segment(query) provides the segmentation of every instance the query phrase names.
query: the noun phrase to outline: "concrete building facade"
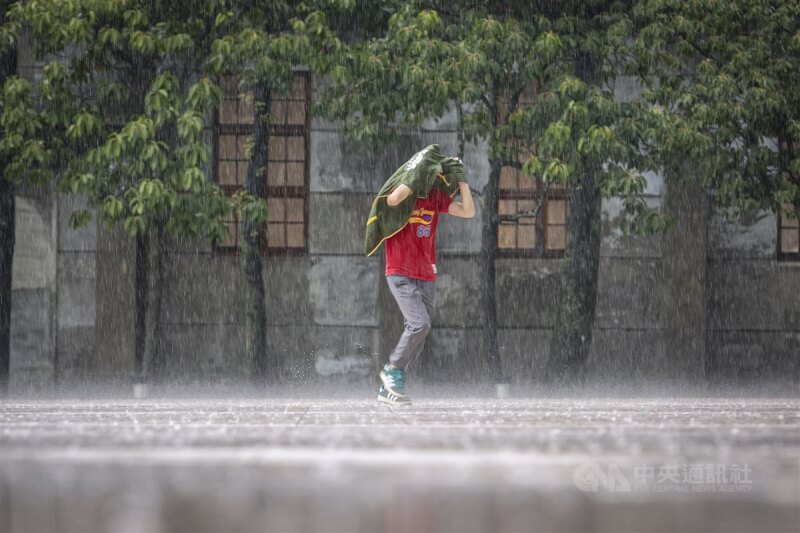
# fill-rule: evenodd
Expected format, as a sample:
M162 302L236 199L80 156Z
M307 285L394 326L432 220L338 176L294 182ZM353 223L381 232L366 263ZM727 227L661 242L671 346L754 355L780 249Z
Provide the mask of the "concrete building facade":
M645 195L648 202L669 212L677 223L672 232L647 238L624 236L619 228L620 203L612 198L603 202L603 234L594 335L586 376L602 380L625 382L699 383L725 381L744 383L765 379L797 382L800 364L800 262L778 260L779 227L775 215L761 211L747 220L732 221L713 209L705 191L652 174ZM400 136L396 142L375 153L345 137L338 126L312 117L308 122L305 242L295 253L265 253L269 349L280 356L282 378L290 383L341 376L346 380L370 375L398 337L403 322L383 279L383 259L363 254L364 224L373 196L387 177L420 147L437 142L445 153L458 153L457 117L453 113ZM94 222L76 231L69 228L70 213L83 205L82 199L42 189L20 190L17 199L17 233L13 277L11 392L91 382L129 384L134 374L134 240ZM202 242L171 242L166 254L163 302L159 332L166 380L181 382L231 382L246 378L249 366L244 354L244 278L239 257ZM438 237L439 273L434 326L415 372L426 381L479 380L489 375L482 351L480 276L481 202L474 220L443 218ZM542 380L558 298L562 259L507 256L496 261L500 353L505 374L515 383L535 383ZM468 144L463 154L471 187L481 191L489 176L486 145ZM32 59L21 56L21 70L32 69ZM620 83L621 96L635 89Z

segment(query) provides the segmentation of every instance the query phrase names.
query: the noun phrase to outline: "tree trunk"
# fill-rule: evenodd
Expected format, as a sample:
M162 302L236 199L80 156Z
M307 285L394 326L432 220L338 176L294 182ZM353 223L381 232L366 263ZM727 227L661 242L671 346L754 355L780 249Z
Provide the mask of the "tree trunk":
M268 356L266 342L266 314L265 287L261 254L262 229L260 224L249 220L243 220L243 265L247 282L246 289L246 355L252 366L252 380L255 385L262 386L278 377L276 363ZM263 198L265 190L269 136L269 122L265 115L269 111L271 95L265 84L260 84L255 90L254 98L257 104L263 104L263 109L258 109L255 117L253 132L254 139L253 148L247 175L247 192L257 198Z
M581 379L591 343L596 300L600 247L601 195L592 175L587 173L582 176L579 186L572 189L570 196L570 212L567 224L567 245L565 253L566 264L561 278L560 297L546 371L546 381L553 383L563 383Z
M591 166L584 165L579 185L570 191L570 212L567 223L567 244L565 252L566 265L561 278L560 296L546 370L546 380L551 383L567 383L583 379L585 366L591 345L596 301L600 249L601 207L601 192L595 180ZM579 53L575 58L576 72L580 79L590 85L597 85L600 63L597 58L587 53Z
M13 255L15 240L15 191L14 186L0 175L0 399L7 394L10 371L10 335ZM5 161L0 160L0 164L5 168Z
M160 337L159 333L163 287L163 223L157 222L148 232L149 244L148 249L147 304L145 323L143 370L144 375L148 381L152 382L154 377L160 377L155 373L159 370L160 346Z
M701 384L710 374L710 364L706 356L706 332L707 232L709 213L707 190L699 183L699 179L682 182L681 178L667 174L667 187L663 208L674 222L674 226L662 237L663 263L663 321L665 330L669 336L671 353L667 360L669 367L663 370L662 380L673 380L677 384ZM693 176L692 168L684 168L679 176Z
M484 319L483 330L484 350L492 380L496 382L503 379L502 367L498 351L497 334L496 299L496 274L495 263L498 246L497 238L499 222L499 217L497 211L497 205L499 194L499 177L503 162L493 159L490 163L491 170L488 182L483 190L482 216L483 220L481 246L481 256L484 262L482 288L483 315Z
M148 254L149 242L147 234L137 234L135 242L135 321L134 327L135 335L135 383L144 383L145 377L144 371L145 335L145 325L147 310L147 288Z
M15 186L4 178L4 170L7 162L4 158L0 158L0 398L4 397L7 392L10 372L10 336L12 281L12 269L15 238ZM7 78L16 73L17 65L17 52L16 47L10 47L5 54L0 55L0 87L4 84ZM5 11L0 14L0 22L5 20Z
M158 368L160 354L159 337L159 329L163 282L163 255L162 251L163 233L163 224L156 222L146 234L137 236L136 243L136 311L135 315L136 379L138 383L151 383Z

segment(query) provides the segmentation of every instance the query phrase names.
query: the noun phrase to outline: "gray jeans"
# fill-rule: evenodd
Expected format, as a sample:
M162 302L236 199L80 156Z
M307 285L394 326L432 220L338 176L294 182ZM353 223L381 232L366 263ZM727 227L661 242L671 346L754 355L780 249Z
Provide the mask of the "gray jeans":
M389 356L389 362L396 367L406 368L417 359L423 348L424 342L431 328L431 319L435 297L435 282L415 279L400 275L388 275L386 281L404 317L404 330L396 346Z

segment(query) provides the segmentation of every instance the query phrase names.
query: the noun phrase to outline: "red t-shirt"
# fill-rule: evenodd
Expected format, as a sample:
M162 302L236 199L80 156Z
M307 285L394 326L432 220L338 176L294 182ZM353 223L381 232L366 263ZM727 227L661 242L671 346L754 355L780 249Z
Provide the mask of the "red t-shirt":
M405 227L385 242L386 267L385 272L386 276L397 274L420 280L435 281L436 277L435 266L436 262L435 243L436 229L440 212L447 212L453 199L444 192L434 188L426 198L418 198L408 222Z

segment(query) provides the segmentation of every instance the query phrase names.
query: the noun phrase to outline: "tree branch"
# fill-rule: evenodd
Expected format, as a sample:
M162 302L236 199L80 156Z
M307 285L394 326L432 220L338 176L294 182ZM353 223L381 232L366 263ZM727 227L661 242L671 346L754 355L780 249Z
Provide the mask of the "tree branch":
M542 193L537 202L536 206L532 210L522 211L513 214L499 215L499 220L502 222L516 222L521 218L535 218L539 216L542 208L548 199L549 183L545 183L543 186Z

